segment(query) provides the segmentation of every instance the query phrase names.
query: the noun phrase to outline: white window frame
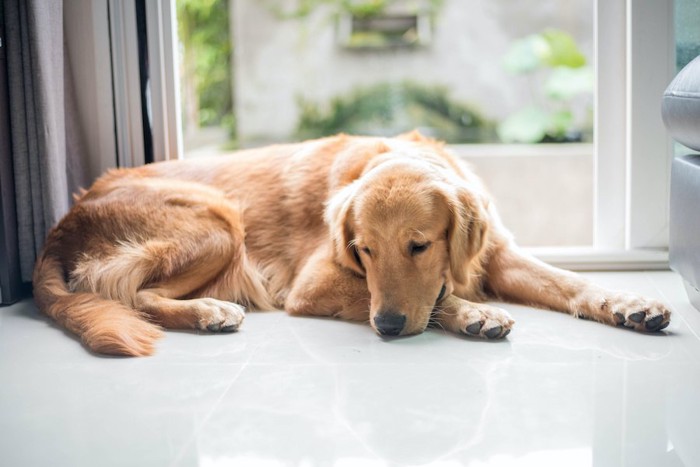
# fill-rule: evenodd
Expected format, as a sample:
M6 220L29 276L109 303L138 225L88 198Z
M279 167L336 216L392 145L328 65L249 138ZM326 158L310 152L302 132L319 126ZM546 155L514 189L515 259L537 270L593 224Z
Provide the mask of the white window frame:
M89 173L95 178L110 168L144 165L145 157L140 88L140 76L135 2L131 0L72 0L66 7L64 16L67 46L78 103L78 110L90 153L94 154ZM154 161L182 158L182 143L180 125L178 55L174 0L147 0L145 4L148 42L150 89L148 105L151 117Z
M533 254L552 264L573 269L659 269L668 267L668 200L672 146L661 119L660 108L661 94L674 75L675 47L673 24L673 0L594 0L596 86L594 135L595 139L594 244L588 248L529 248ZM176 33L175 0L152 0L147 2L148 41L150 64L154 154L157 160L182 158L182 148L178 88L178 43ZM122 58L129 59L129 53L124 53L131 39L136 37L135 21L131 22L130 2L109 0L112 35L112 54L116 110L130 100L127 93L120 96L120 90L128 90L123 83L133 83L139 67L117 63ZM120 149L135 147L139 131L131 117L140 117L140 108L117 113L116 127L133 129L129 135L117 133ZM120 154L120 165L136 164L138 157L127 160ZM113 16L125 13L123 21Z
M172 159L181 159L183 155L183 147L179 85L179 64L176 9L175 0L150 0L145 2L147 27L150 83L150 109L152 124L153 154L154 161L162 161Z
M178 48L175 0L150 0L145 3L146 12L149 89L147 106L151 125L153 160L157 161L182 158L182 137L180 111ZM118 142L118 159L121 167L144 165L144 156L136 18L135 2L122 0L108 0L112 50L112 70L114 83L115 125Z
M534 248L528 249L541 259L557 266L579 270L668 269L668 201L670 182L670 168L673 156L672 145L661 118L661 97L675 70L675 45L673 23L673 0L595 0L595 57L596 73L594 143L594 166L596 185L594 191L594 245L589 248Z
M145 161L145 153L140 89L141 89L138 53L138 37L136 23L136 10L134 1L108 0L108 13L111 50L113 92L114 96L114 113L115 117L114 128L117 144L117 159L119 167L131 167L143 165Z

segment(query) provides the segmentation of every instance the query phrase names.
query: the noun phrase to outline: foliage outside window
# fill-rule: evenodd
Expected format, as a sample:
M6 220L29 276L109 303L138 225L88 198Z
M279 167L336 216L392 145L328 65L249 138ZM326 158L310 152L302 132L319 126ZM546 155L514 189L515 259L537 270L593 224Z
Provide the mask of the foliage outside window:
M391 135L417 128L427 134L450 143L526 143L583 141L591 139L590 104L587 117L577 119L573 112L574 104L592 100L593 73L572 37L563 31L550 29L514 41L503 61L504 68L516 78L530 81L532 103L516 111L500 122L488 118L470 103L456 101L445 86L413 82L379 82L373 85L352 88L324 102L297 98L298 122L296 132L290 138L312 138L338 133ZM178 27L181 44L183 125L186 135L196 133L201 127L225 127L231 138L235 139L235 119L233 110L232 61L233 44L229 24L229 0L177 0ZM381 18L397 6L427 15L433 20L445 0L299 0L292 9L283 9L289 4L280 0L260 0L265 7L280 20L303 20L320 6L333 18L346 14L364 21Z
M367 87L357 88L348 94L334 98L325 106L299 99L299 104L301 111L297 135L299 139L318 137L339 133L391 136L418 128L424 133L450 143L471 143L487 141L493 141L495 137L494 125L483 117L477 110L465 104L456 102L450 98L449 92L445 87L434 86L430 87L410 82L401 83L382 83Z
M562 31L550 29L538 34L531 35L515 41L504 58L503 65L506 70L516 76L524 76L531 80L532 97L533 103L512 114L499 124L498 135L503 142L528 143L582 141L590 130L582 126L577 126L571 108L571 102L577 98L592 98L594 75L592 69L586 65L586 58L579 50L573 38L568 34Z
M233 137L235 130L231 76L232 39L229 30L229 0L177 0L178 29L181 46L183 126L186 133L196 131L199 127L224 126Z

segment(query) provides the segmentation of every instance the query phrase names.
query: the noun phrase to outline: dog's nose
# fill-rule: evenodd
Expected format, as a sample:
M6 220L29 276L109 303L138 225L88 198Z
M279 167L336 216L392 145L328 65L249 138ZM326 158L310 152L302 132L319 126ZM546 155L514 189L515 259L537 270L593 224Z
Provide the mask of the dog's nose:
M393 313L382 313L375 316L374 321L376 328L382 335L391 336L395 336L399 335L404 327L406 320L406 315L391 312Z

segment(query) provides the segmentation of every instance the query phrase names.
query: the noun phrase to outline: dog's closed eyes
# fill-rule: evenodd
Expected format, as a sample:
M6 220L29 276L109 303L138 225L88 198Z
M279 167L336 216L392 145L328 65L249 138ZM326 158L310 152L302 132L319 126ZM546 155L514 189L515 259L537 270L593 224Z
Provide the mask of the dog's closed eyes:
M432 244L432 242L428 242L419 244L417 243L411 242L408 247L408 249L409 253L413 256L415 256L427 250Z

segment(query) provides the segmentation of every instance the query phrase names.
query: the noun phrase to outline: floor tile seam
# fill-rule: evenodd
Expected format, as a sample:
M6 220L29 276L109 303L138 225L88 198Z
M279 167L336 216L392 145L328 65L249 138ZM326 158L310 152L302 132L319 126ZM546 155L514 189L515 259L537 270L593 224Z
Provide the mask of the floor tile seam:
M203 418L201 422L198 426L196 426L192 433L174 459L169 465L169 467L175 467L180 461L189 447L196 439L203 428L207 423L235 383L240 377L248 366L249 366L250 360L257 349L261 344L258 344L247 361L241 365L239 370L217 399Z
M304 339L301 338L301 337L295 328L295 326L290 326L289 329L293 335L295 340L296 340L304 352L314 360L319 363L329 363L315 353L310 350L311 348Z

